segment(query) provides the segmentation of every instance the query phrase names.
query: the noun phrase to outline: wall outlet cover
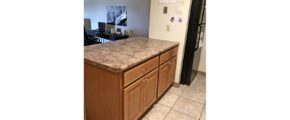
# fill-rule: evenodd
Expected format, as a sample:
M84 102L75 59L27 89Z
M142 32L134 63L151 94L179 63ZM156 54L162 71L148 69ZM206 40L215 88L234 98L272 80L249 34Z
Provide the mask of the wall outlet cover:
M166 31L169 32L170 30L170 25L166 25Z

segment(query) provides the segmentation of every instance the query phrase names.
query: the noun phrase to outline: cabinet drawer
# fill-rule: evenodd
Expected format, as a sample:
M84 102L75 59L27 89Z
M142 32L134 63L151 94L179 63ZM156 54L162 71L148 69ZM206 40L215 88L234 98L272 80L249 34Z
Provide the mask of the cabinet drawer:
M156 57L151 59L131 69L124 73L124 82L123 86L126 86L132 83L147 73L158 67L159 56Z
M171 49L168 51L160 55L160 64L162 64L169 60L170 59L177 55L178 47L174 47L176 48Z

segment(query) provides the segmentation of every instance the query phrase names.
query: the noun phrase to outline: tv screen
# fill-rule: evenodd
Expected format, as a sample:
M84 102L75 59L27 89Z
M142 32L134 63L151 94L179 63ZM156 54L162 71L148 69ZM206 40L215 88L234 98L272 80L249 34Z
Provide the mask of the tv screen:
M127 6L107 6L107 23L109 24L123 26L127 26Z

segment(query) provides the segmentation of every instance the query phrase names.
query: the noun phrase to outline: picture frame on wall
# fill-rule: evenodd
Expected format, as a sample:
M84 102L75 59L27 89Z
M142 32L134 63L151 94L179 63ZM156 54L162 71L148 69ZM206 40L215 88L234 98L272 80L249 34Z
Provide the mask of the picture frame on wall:
M121 26L127 26L127 6L108 6L106 7L107 11L107 23L109 24Z

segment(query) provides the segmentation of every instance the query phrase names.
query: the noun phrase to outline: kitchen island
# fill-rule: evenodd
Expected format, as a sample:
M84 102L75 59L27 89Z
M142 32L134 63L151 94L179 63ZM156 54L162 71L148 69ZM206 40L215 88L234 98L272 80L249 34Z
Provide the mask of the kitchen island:
M176 58L178 47L178 43L169 41L146 38L139 38L129 38L125 40L87 46L84 49L84 70L85 104L85 116L86 120L136 120L160 98L172 84L175 78Z

